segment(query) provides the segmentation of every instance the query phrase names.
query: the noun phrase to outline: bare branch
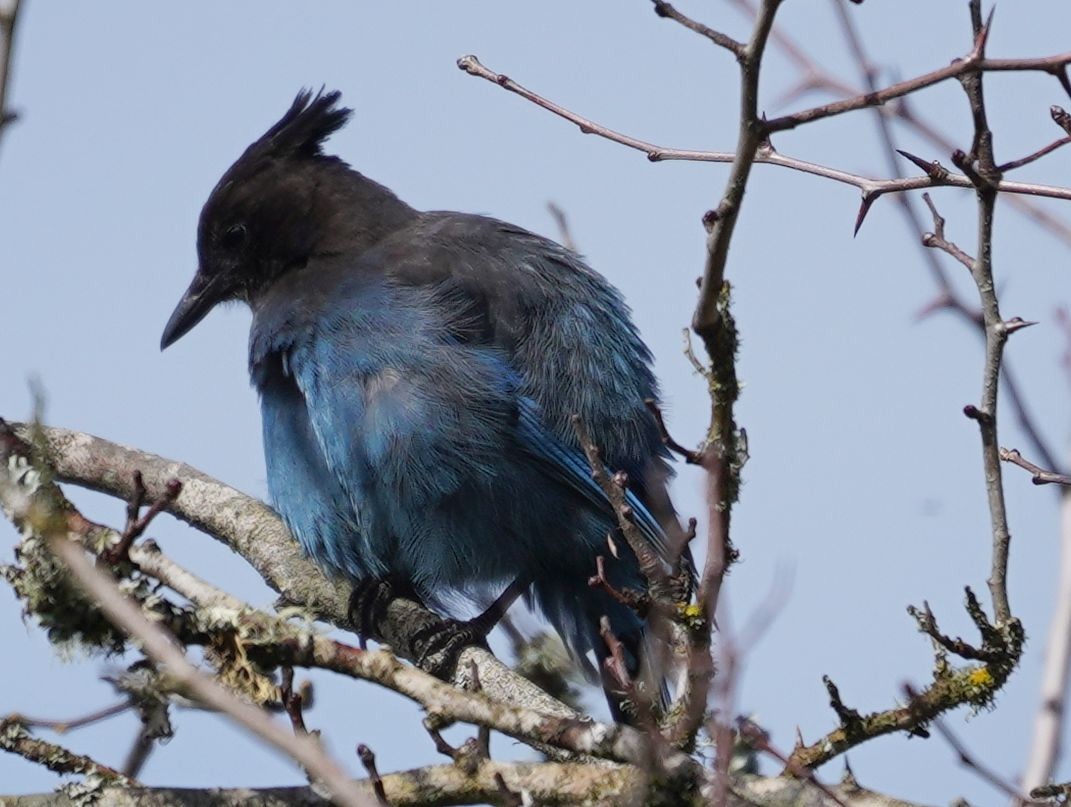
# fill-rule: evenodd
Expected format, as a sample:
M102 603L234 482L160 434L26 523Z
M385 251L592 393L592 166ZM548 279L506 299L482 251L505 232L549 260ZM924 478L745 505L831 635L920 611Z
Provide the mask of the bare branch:
M945 219L940 215L928 193L924 193L923 198L930 210L933 218L934 229L933 233L923 233L922 238L922 244L927 247L941 250L954 258L972 272L975 264L974 259L953 242L947 240L945 236Z
M15 754L60 774L78 774L95 777L107 784L116 784L124 787L135 786L139 784L132 778L128 777L108 766L102 764L87 756L74 753L59 745L35 738L27 730L25 722L16 716L0 719L0 750Z
M571 111L537 94L504 75L488 69L474 56L468 55L457 60L459 68L472 75L489 81L578 126L583 134L592 134L644 153L651 162L686 161L733 163L737 153L663 147L616 131ZM782 154L773 149L768 143L761 142L753 156L752 163L777 166L827 179L857 188L862 192L867 209L881 196L937 187L973 188L973 184L969 176L944 171L938 176L928 175L890 179L874 179ZM1071 200L1071 188L1033 183L1002 181L996 186L1003 193Z
M1032 482L1036 485L1057 484L1071 487L1071 476L1046 470L1025 459L1017 449L1011 449L999 448L1000 459L1018 466L1032 474Z
M1042 71L1058 77L1071 61L1071 52L1053 55L1048 57L1012 59L985 59L983 47L984 37L977 37L974 49L964 57L947 66L889 86L874 92L870 92L769 120L766 124L767 131L771 133L792 129L804 124L857 110L881 105L950 79L991 72L1024 71Z
M392 807L425 807L430 804L498 804L502 800L499 779L513 792L528 794L534 804L563 807L580 804L607 807L629 803L642 785L642 775L633 768L620 766L596 766L580 763L493 762L484 760L473 770L466 770L454 764L436 765L381 775L379 779L387 802ZM243 788L137 788L104 787L95 791L93 804L97 807L229 807L240 804L250 807L314 807L327 803L311 787ZM37 795L9 796L0 794L0 802L7 807L75 807L82 803L55 792ZM374 804L375 795L370 779L355 782L360 793ZM887 802L880 807L914 807L901 802ZM738 807L759 803L737 799L731 807ZM771 789L790 794L790 789L774 783ZM754 792L763 792L758 786L752 785Z
M794 40L775 28L771 35L772 39L784 53L803 73L803 78L792 93L793 97L809 90L825 90L843 98L861 94L858 90L818 65ZM910 127L924 139L932 143L943 153L951 153L955 146L934 127L915 114L908 102L909 96L903 96L895 103L871 108L879 120L887 151L890 156L894 148L888 123L892 120L897 120ZM1067 244L1071 244L1071 226L1023 196L1012 194L1009 198L1009 204ZM878 90L875 80L878 70L865 55L860 38L841 0L833 0L843 25L850 49L856 57L863 74L866 91L872 93ZM740 11L753 20L757 13L751 0L730 0ZM921 231L917 214L912 209L913 234ZM894 161L889 169L894 177L900 173Z
M708 39L716 45L729 51L740 62L746 53L744 44L723 33L684 15L669 3L662 0L653 0L655 14L661 17L674 20L688 29Z

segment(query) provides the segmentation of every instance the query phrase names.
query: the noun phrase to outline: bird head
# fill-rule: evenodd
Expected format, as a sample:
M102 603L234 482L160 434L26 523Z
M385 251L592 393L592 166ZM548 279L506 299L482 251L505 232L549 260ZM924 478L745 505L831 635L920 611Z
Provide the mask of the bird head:
M347 122L352 110L336 106L341 93L301 91L283 117L249 147L221 178L202 209L197 232L198 271L165 327L160 343L163 350L198 324L216 304L233 300L254 301L257 294L283 273L306 264L312 255L333 250L362 229L360 210L346 201L364 198L355 188L362 185L376 185L349 168L340 158L323 154L323 141Z

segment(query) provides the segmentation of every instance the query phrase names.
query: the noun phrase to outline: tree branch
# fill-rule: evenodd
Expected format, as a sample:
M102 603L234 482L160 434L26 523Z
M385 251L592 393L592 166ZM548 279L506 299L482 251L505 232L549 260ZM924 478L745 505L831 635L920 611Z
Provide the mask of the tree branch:
M18 116L9 108L8 97L10 89L14 49L15 45L15 37L21 4L21 0L6 0L5 7L0 10L0 138L7 128Z
M499 775L511 791L527 795L531 803L547 807L571 807L580 803L592 807L618 807L636 795L642 777L627 767L590 766L577 763L508 763L484 761L471 773L453 763L382 775L381 779L388 802L394 807L425 807L429 805L494 803L502 797L495 778ZM239 803L252 807L322 807L326 803L310 787L250 788L145 788L133 790L105 786L94 793L94 807L231 807ZM835 807L834 802L823 799L809 782L787 778L741 775L734 784L723 807L786 807L790 805L808 805L812 807ZM919 807L863 788L851 781L829 789L837 800L851 807ZM63 794L49 793L17 796L0 795L0 803L6 807L78 807L79 803ZM706 807L711 802L703 794L690 799L680 795L679 807ZM357 782L362 792L372 796L371 783L367 780Z
M323 782L338 803L347 807L371 807L372 801L356 789L343 770L327 756L319 743L307 736L298 736L284 730L259 708L239 700L212 678L198 671L186 658L173 639L148 620L137 606L122 594L117 585L87 559L80 544L70 542L65 533L50 536L50 546L112 622L129 634L152 660L166 667L168 675L179 689L186 691L206 705L228 716L251 733L277 748L301 764L310 774Z

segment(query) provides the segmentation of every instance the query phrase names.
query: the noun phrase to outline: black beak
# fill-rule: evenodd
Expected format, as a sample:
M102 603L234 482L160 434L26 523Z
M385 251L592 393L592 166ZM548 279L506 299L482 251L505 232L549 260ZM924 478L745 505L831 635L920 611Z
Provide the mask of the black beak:
M198 272L167 322L161 338L160 346L163 351L196 326L223 297L218 276L208 277Z

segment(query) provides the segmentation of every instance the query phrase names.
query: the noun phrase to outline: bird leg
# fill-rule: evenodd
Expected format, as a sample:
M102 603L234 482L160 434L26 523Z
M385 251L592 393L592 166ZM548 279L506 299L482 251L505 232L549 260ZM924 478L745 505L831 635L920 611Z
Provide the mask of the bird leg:
M447 619L419 630L412 637L413 646L418 649L417 666L442 678L448 677L452 672L463 649L470 646L486 647L486 637L500 621L515 601L528 590L530 583L527 579L519 578L511 582L486 610L470 620L462 621Z

